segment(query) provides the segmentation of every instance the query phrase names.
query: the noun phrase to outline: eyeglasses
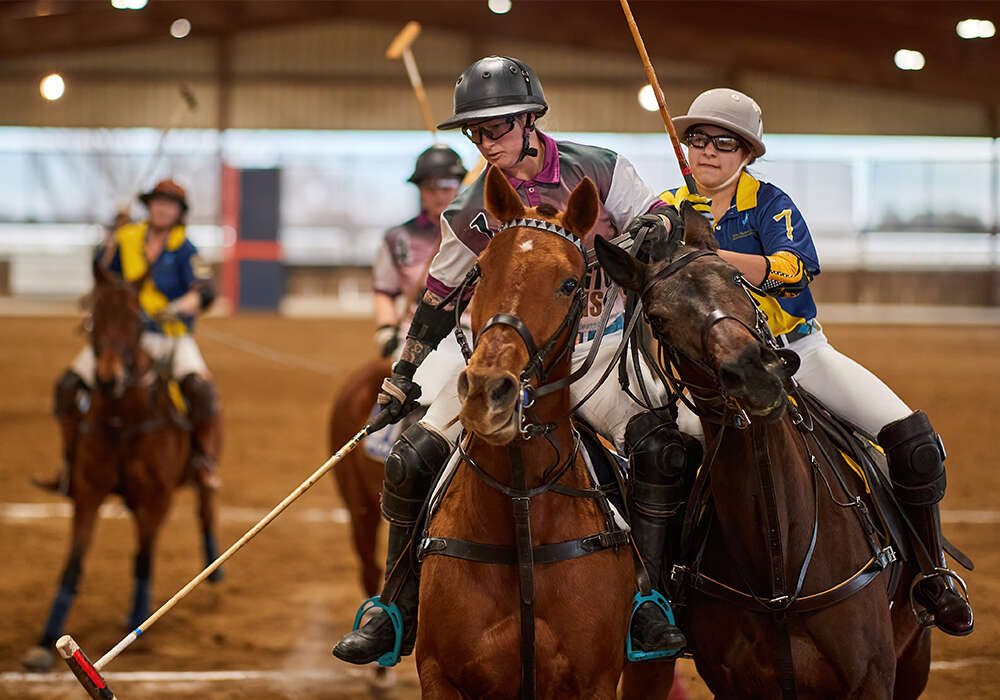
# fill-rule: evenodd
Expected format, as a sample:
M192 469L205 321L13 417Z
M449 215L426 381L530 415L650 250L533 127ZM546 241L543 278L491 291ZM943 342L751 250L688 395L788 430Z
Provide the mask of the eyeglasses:
M484 136L494 141L498 140L513 130L515 122L515 116L507 116L505 123L502 125L489 128L481 124L475 125L462 125L462 131L470 141L477 145L482 144Z
M738 137L727 135L711 135L698 131L693 131L686 135L684 141L690 147L698 149L705 149L711 141L715 148L718 152L734 152L740 150L742 143Z

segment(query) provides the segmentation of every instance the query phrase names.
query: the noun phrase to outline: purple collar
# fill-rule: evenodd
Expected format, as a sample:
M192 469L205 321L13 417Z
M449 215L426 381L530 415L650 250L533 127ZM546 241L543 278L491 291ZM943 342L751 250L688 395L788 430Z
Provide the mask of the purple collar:
M430 218L425 210L421 210L420 214L416 217L416 224L421 227L426 228L430 228L434 226L434 222Z
M560 174L558 146L556 141L540 131L536 131L544 150L544 159L542 168L532 181L550 184L557 184L560 180ZM515 190L528 181L519 179L505 173L505 177Z

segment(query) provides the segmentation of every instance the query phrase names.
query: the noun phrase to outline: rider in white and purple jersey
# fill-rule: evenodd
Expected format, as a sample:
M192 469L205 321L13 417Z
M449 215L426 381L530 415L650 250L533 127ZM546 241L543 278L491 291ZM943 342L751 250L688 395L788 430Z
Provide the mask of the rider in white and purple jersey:
M546 204L564 210L571 191L586 176L596 184L601 203L598 222L582 241L590 249L596 234L611 238L645 229L648 242L666 236L679 218L637 174L628 160L607 149L555 140L537 130L535 121L548 110L541 85L531 68L515 58L492 56L477 61L458 78L454 94L455 114L438 128L459 128L475 143L491 168L499 168L527 206ZM629 458L631 487L629 495L633 537L657 589L660 585L667 517L681 496L682 484L674 467L687 461L691 444L671 425L630 398L613 378L601 385L577 413ZM486 171L443 212L441 248L431 265L425 294L415 313L402 353L378 399L384 408L377 421L396 422L414 407L422 391L413 375L454 326L454 306L440 304L462 282L500 224L485 211L483 197ZM424 500L460 432L457 374L436 397L422 420L404 431L387 458L381 508L390 525L386 572L393 570L410 541ZM585 281L589 296L572 357L573 370L582 365L599 331L605 335L594 363L581 380L570 386L571 400L577 401L593 388L612 360L623 333L623 303L616 301L604 331L599 328L609 278L594 268ZM388 612L375 608L364 625L344 637L333 650L338 658L358 664L372 662L393 649L396 634ZM684 636L657 606L647 602L637 609L630 632L633 648L652 654L683 648ZM403 618L402 654L411 653L416 632L418 571L409 571L394 600ZM666 392L648 379L654 404L665 404ZM648 376L646 367L629 366L632 383L638 381L637 370Z

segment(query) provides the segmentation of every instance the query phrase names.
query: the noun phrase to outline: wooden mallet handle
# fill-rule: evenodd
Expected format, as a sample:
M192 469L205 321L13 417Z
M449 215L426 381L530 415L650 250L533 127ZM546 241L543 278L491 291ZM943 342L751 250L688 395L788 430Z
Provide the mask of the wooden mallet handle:
M678 136L667 107L663 93L642 38L629 6L628 0L619 0L645 70L648 82L651 86L658 105L660 114L674 149L677 160L689 192L697 195L697 186L685 156L681 148Z
M411 46L421 32L420 22L410 21L404 27L394 38L385 52L386 58L392 60L402 59L410 82L416 96L426 128L430 131L432 138L436 135L436 130L428 99L414 58L411 50Z

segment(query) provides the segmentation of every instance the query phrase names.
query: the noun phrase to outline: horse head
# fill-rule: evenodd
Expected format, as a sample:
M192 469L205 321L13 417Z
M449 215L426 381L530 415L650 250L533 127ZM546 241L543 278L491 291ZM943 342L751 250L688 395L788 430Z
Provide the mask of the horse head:
M95 284L92 302L91 344L96 360L96 384L104 395L120 398L135 374L142 328L142 315L139 299L139 292L149 273L133 283L124 282L95 260L93 270Z
M646 318L659 340L679 356L689 372L696 368L715 381L719 393L751 415L777 420L783 413L786 405L784 383L789 373L786 360L764 342L757 310L736 269L717 256L718 245L708 221L686 203L682 206L685 240L661 245L654 249L654 261L648 264L637 260L625 251L599 238L595 246L599 261L612 279L625 289L640 294Z
M585 177L572 192L564 213L547 204L527 209L500 170L491 167L485 182L485 207L502 228L479 257L480 278L471 304L472 327L476 334L475 350L467 368L459 375L458 392L463 406L459 417L464 427L489 443L503 446L519 435L518 408L524 405L524 391L568 370L569 354L577 319L583 308L585 260L580 240L595 225L599 212L599 198L594 182Z

